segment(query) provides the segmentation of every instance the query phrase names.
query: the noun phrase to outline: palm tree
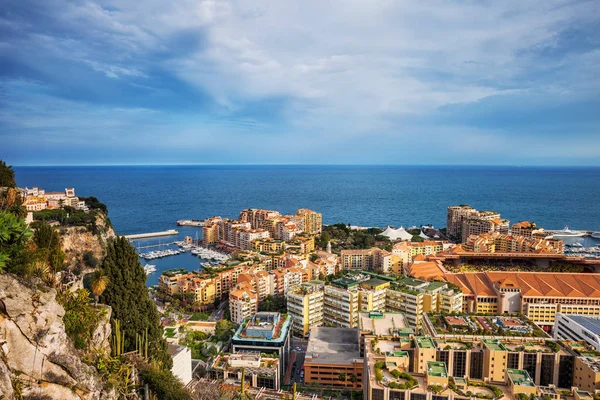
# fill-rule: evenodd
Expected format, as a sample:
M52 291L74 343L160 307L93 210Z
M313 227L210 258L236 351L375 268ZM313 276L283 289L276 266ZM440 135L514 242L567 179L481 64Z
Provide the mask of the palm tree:
M350 374L349 380L355 385L358 381L358 377L354 374Z
M346 374L344 373L339 373L338 377L340 381L344 382L344 386L345 385L346 379Z
M97 307L99 297L104 291L107 287L110 282L109 278L102 269L94 272L91 276L90 282L90 286L91 290L94 295L95 299L95 304Z

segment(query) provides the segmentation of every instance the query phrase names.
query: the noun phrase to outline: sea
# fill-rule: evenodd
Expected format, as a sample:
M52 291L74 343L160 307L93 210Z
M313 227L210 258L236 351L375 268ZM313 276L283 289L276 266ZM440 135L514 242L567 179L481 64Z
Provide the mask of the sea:
M202 219L216 215L235 219L243 208L261 208L277 210L285 214L294 212L299 208L309 208L322 213L324 224L342 223L369 227L433 225L437 227L445 227L447 206L466 204L481 210L495 210L513 223L524 220L534 221L545 229L561 229L568 225L570 229L600 231L600 167L422 166L350 166L254 165L250 166L116 166L14 167L17 184L22 187L38 186L48 191L56 191L73 186L79 196L94 196L108 206L110 219L117 233L122 235L178 229L180 235L134 241L134 246L138 247L181 240L185 235L201 238L201 228L176 226L176 221L182 219ZM199 269L202 261L190 253L150 261L159 270L148 277L148 285L156 285L161 271L173 268ZM595 245L597 241L589 238L581 241L584 246Z

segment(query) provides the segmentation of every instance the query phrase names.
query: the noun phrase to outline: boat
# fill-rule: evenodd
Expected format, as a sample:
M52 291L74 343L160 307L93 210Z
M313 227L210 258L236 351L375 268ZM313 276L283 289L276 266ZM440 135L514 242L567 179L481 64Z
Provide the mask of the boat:
M591 235L592 238L600 239L600 232L593 232Z
M177 223L178 226L191 226L200 227L204 226L204 221L200 220L178 220Z
M150 275L151 273L156 272L157 269L155 265L147 264L143 266L144 272L145 270L146 275Z
M578 237L582 237L586 234L583 232L570 230L568 226L566 226L563 230L557 231L552 234L553 239L554 238L569 238Z

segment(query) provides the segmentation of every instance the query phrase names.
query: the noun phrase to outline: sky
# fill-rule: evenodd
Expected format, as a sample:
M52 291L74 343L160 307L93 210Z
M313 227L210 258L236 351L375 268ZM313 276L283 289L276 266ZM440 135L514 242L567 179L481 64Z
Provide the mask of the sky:
M477 1L283 0L227 1L177 0L43 1L21 0L0 3L0 158L14 165L168 164L381 164L600 165L600 1L528 0Z

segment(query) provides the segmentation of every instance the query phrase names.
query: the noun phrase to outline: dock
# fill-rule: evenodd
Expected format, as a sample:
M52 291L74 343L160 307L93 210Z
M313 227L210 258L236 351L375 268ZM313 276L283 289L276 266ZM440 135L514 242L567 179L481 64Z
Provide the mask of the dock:
M177 230L172 229L170 230L158 232L144 233L139 234L125 235L125 236L128 240L132 240L149 238L165 236L176 235L179 233Z

